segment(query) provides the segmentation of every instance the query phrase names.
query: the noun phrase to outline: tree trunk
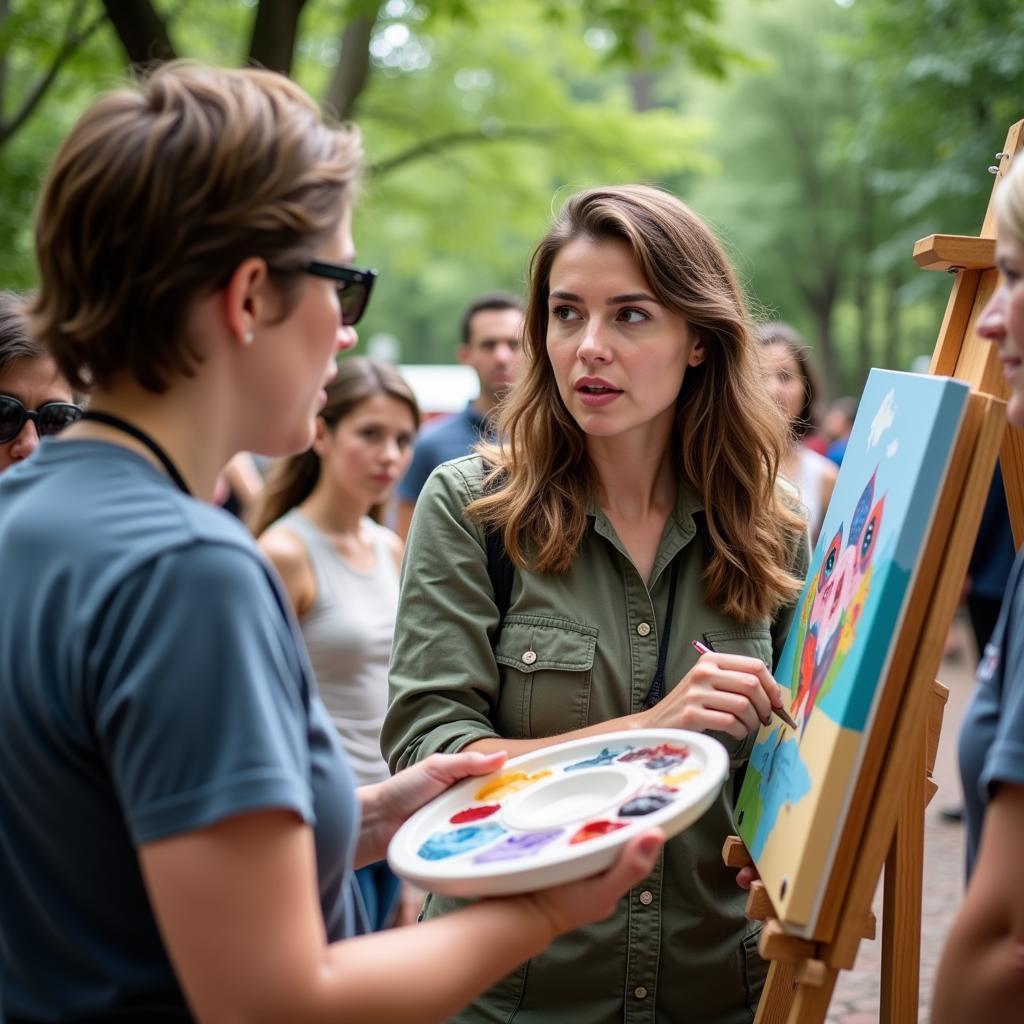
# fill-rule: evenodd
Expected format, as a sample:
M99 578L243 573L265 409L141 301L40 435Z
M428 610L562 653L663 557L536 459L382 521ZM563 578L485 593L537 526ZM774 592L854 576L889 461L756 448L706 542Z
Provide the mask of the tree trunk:
M842 375L835 347L833 332L833 314L839 287L839 274L836 268L823 267L819 279L812 285L804 285L802 289L806 302L811 311L815 326L815 338L825 384L825 390L830 399L842 394Z
M255 15L248 56L250 61L264 67L287 75L291 73L297 36L299 18L306 0L261 0Z
M325 97L325 104L341 121L353 118L358 101L368 82L370 69L369 50L373 27L376 20L377 10L353 17L346 25L341 36L339 57Z
M149 0L103 0L108 17L118 36L130 64L145 65L174 58L176 54L164 21L157 12Z
M889 369L897 369L901 361L901 355L899 349L901 338L901 330L900 317L901 309L898 299L898 293L901 286L900 276L896 270L892 270L887 278L885 287L884 344L883 362L885 367Z
M873 246L873 207L872 196L865 183L861 180L859 192L860 219L861 229L858 233L858 238L860 251L857 255L857 276L855 290L855 300L858 312L857 351L858 355L858 374L859 382L865 380L873 362L871 339L872 328L871 307L871 277L868 264L868 256Z
M635 39L636 48L641 57L643 66L631 72L629 78L633 109L637 112L644 112L654 108L654 87L656 80L656 76L649 66L650 59L654 48L652 38L649 30L642 28L636 32Z

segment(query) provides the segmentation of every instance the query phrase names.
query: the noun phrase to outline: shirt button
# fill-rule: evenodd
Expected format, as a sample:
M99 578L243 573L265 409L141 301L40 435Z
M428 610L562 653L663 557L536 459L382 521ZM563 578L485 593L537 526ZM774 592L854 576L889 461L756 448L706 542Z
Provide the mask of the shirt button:
M643 906L648 906L652 903L654 898L652 893L646 890L639 893L639 900Z
M634 995L638 1000L642 1000L646 998L648 994L648 990L643 986L638 986L634 991Z
M641 637L645 637L649 635L651 631L651 627L649 623L645 622L642 622L637 625L636 630Z
M523 663L527 665L533 665L537 659L537 654L532 650L527 650L522 656Z

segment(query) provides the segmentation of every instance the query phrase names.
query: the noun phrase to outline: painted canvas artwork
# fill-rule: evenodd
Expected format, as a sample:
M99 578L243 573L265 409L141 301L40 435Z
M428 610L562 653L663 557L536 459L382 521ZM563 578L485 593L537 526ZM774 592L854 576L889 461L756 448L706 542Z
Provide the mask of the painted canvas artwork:
M790 633L775 673L797 726L796 731L778 721L760 729L736 808L737 829L758 868L779 918L794 932L812 935L850 800L855 789L873 717L967 403L969 386L957 380L875 369L870 373Z

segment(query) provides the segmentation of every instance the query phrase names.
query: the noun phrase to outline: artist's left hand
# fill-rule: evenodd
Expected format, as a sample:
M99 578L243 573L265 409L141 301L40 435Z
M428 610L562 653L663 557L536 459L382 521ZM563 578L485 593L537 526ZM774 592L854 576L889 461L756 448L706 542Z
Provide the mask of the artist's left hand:
M360 835L354 865L358 867L384 859L388 843L401 824L418 809L464 778L489 774L501 768L507 757L504 751L487 754L466 751L455 754L433 754L421 762L401 771L385 782L361 787L357 790L362 815Z
M748 890L753 882L759 880L760 876L756 867L752 864L748 864L738 870L736 877L736 882L743 890Z

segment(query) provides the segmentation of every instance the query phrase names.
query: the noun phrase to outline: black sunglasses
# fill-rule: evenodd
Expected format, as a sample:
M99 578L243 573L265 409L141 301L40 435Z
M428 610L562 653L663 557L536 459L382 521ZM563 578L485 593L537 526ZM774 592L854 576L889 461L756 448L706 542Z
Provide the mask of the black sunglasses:
M27 409L22 402L12 396L0 395L0 443L10 442L17 437L28 420L34 421L39 436L44 436L57 434L81 418L83 411L78 405L62 402L49 402L34 410Z
M342 324L351 326L359 322L367 307L374 282L377 276L377 270L361 270L343 265L314 259L303 268L305 273L335 281L342 317Z

